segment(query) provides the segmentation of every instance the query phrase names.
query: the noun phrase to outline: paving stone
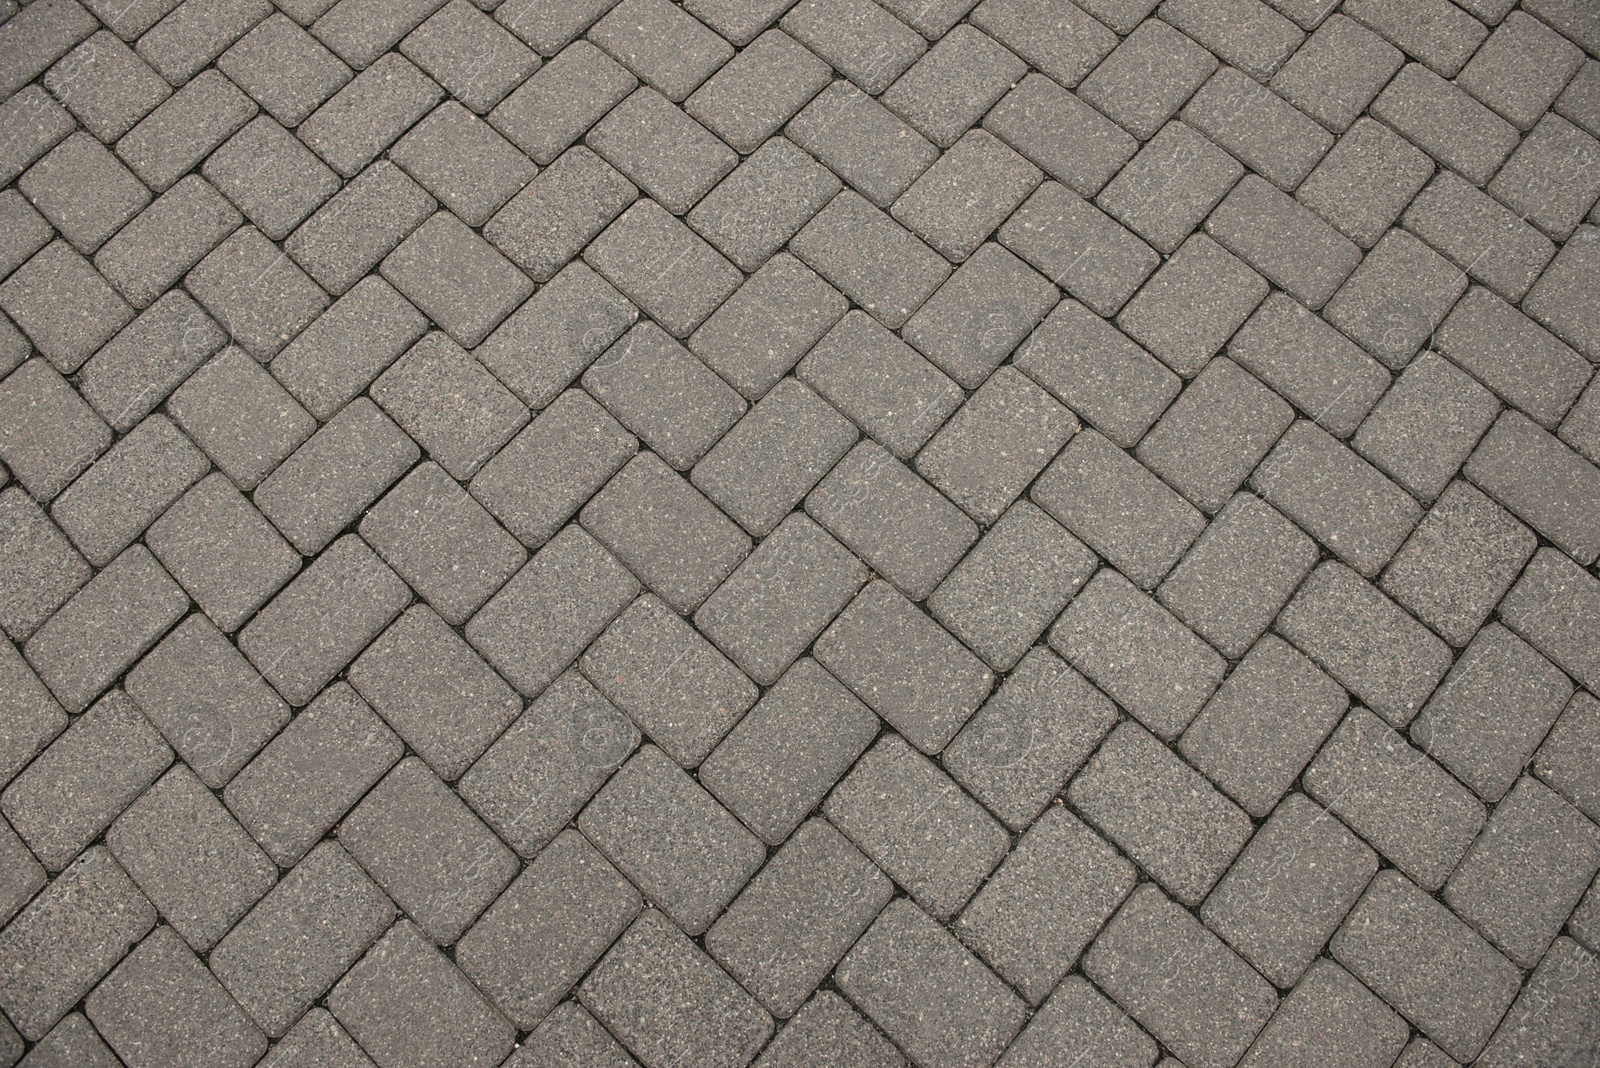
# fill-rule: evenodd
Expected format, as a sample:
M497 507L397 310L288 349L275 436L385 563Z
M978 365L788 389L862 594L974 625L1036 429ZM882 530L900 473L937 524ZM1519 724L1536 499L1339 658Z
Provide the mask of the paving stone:
M1244 172L1239 163L1184 123L1175 121L1164 126L1101 192L1095 203L1163 254L1171 254L1200 224Z
M755 272L842 188L840 179L784 138L773 138L756 151L697 205L686 221L742 270Z
M157 927L85 1000L85 1013L120 1057L138 1067L163 1063L175 1065L214 1065L218 1068L243 1068L256 1062L266 1052L267 1040L206 967L169 927Z
M408 0L396 4L382 5L366 0L342 0L334 5L312 26L312 32L357 70L369 66L441 5L441 0Z
M637 1068L637 1063L594 1019L577 1001L565 1001L522 1042L517 1050L505 1064L510 1068L552 1068L576 1062L592 1065L596 1068Z
M874 442L862 441L806 498L806 510L884 577L910 597L919 601L927 597L979 536L976 524L934 489Z
M8 275L24 263L36 252L48 244L55 231L19 190L11 189L0 194L0 217L5 223L4 237L0 237L0 276Z
M963 912L953 930L1020 991L1032 1006L1040 1005L1134 886L1137 870L1108 844L1059 805L1051 805L1024 836L996 874Z
M0 623L13 640L25 640L92 577L91 568L58 527L38 508L21 488L13 487L0 496L0 530L3 534L4 595L0 605Z
M1591 386L1569 412L1558 433L1561 439L1586 459L1593 463L1600 457L1600 441L1597 436L1600 432L1600 421L1596 417L1600 402L1600 392L1592 388L1592 382Z
M873 739L879 727L878 719L849 691L811 659L805 657L793 665L733 729L699 768L699 781L770 846L785 840Z
M537 694L554 680L639 592L639 582L583 530L569 526L544 546L466 625L466 638L525 696Z
M643 903L639 894L583 836L569 829L557 837L521 874L461 940L455 954L459 966L518 1028L530 1028L547 1019L557 1023L561 1017L556 1005L640 912Z
M1565 244L1524 300L1522 306L1525 313L1592 360L1600 354L1600 310L1591 294L1590 287L1600 266L1600 232L1590 227L1581 227Z
M706 950L722 964L776 1016L791 1017L887 903L894 892L890 880L826 820L814 819L802 826L730 906L706 935Z
M201 616L191 616L130 672L125 682L128 694L208 788L221 789L289 719L289 709L216 628Z
M252 227L243 227L199 262L186 278L188 287L233 339L256 359L265 362L277 353L327 307L330 298L289 257Z
M1406 231L1390 229L1323 309L1325 318L1357 342L1382 363L1397 371L1406 366L1421 346L1432 341L1434 333L1468 285L1467 276Z
M1478 1062L1486 1066L1541 1062L1559 1063L1560 1059L1585 1056L1595 1043L1594 1009L1600 1000L1592 973L1597 959L1570 940L1560 938L1525 987Z
M179 764L154 784L112 824L107 835L107 846L162 915L193 949L204 953L272 887L277 878L276 867L189 769Z
M144 59L174 85L181 85L209 65L226 49L274 11L274 7L264 0L187 0L138 40L137 50Z
M1494 196L1545 233L1560 240L1568 237L1600 196L1600 181L1588 173L1600 162L1600 141L1554 114L1542 119L1486 187Z
M1600 681L1591 647L1592 629L1600 594L1582 570L1554 549L1541 548L1501 605L1501 620L1592 691Z
M1329 16L1271 79L1271 87L1297 108L1337 133L1345 132L1403 64L1403 53L1366 28L1341 14Z
M849 1063L868 1068L904 1068L907 1063L901 1053L843 999L830 991L821 991L801 1009L768 1046L756 1063L757 1068L823 1068L828 1065Z
M1219 940L1150 883L1135 891L1087 954L1084 971L1160 1041L1197 1068L1223 1068L1236 1062L1278 1006L1278 997L1269 984Z
M753 153L830 81L832 73L829 66L781 30L771 28L754 40L686 100L683 107L693 117L741 153Z
M772 1020L765 1010L660 913L651 908L640 915L579 987L581 1002L647 1064L697 1063L712 1068L743 1068L772 1034Z
M1448 171L1441 171L1411 206L1402 220L1405 226L1472 277L1508 300L1519 300L1554 254L1554 246L1528 223Z
M78 251L89 255L150 202L150 192L94 136L79 132L67 138L26 171L18 181L17 188Z
M1484 26L1455 6L1430 0L1410 9L1379 0L1361 0L1351 6L1349 14L1372 28L1406 51L1420 58L1441 75L1452 78L1488 35Z
M401 41L400 50L478 116L484 114L540 67L540 58L495 21L464 0L455 0L440 9Z
M0 1005L30 1041L40 1041L155 924L157 914L106 849L97 845L83 853L0 933L0 954L8 963Z
M730 42L741 49L750 44L781 15L787 6L783 0L757 0L753 3L745 3L738 0L688 0L685 6L687 10Z
M651 197L674 214L683 215L738 164L737 154L652 88L640 88L607 114L588 134L585 142ZM628 10L626 5L614 13L620 16Z
M575 146L560 157L494 216L483 229L484 236L536 281L547 282L585 245L637 197L638 191L620 174L584 146Z
M1152 20L1140 24L1082 84L1078 95L1144 142L1152 138L1218 67L1218 58L1165 22Z
M1080 1050L1084 1065L1129 1065L1135 1068L1148 1068L1159 1055L1155 1042L1139 1028L1123 1010L1108 1000L1080 976L1068 976L1060 985L999 1062L1006 1068L1043 1068L1063 1049Z
M688 337L742 282L741 272L696 234L652 200L638 202L613 223L585 250L585 261L675 337Z
M919 239L852 192L841 193L794 238L791 247L795 254L892 330L901 326L949 275L951 267Z
M788 125L785 131L787 138L814 156L878 207L889 207L939 156L939 149L882 104L842 80L823 89Z
M337 92L300 125L297 135L343 177L353 177L442 99L445 91L401 55L388 52Z
M2 711L8 727L0 751L0 782L8 781L69 724L66 714L16 650L8 641L0 645L0 680L5 683Z
M1537 547L1533 534L1487 497L1459 481L1452 484L1398 552L1383 576L1382 588L1458 648L1469 642Z
M1581 50L1526 12L1514 12L1499 26L1461 72L1457 83L1523 131L1533 128L1585 61Z
M372 1062L325 1008L313 1007L273 1048L274 1068L313 1068L320 1065L336 1068L371 1068Z
M883 102L913 123L927 137L941 147L948 148L1026 74L1026 65L993 39L968 25L962 25L939 39L932 49L883 94Z
M874 96L882 92L927 49L926 42L906 25L876 5L859 0L803 0L780 21L782 28L842 73L865 92Z
M1365 704L1393 725L1404 726L1415 716L1450 666L1449 648L1348 567L1329 560L1317 568L1278 617L1277 630L1307 654Z
M865 312L853 310L840 320L797 366L798 377L901 460L911 457L965 399L958 385Z
M894 218L924 238L946 258L956 262L966 259L1016 208L1041 181L1041 171L985 130L973 130L965 135L917 179L894 204L890 212Z
M489 126L453 100L438 107L409 132L392 148L390 157L440 199L443 204L468 225L480 227L535 176L537 167ZM484 16L464 0L458 0L459 6L473 12L478 19ZM467 158L475 163L469 168L462 165ZM456 9L458 4L451 4L444 12Z
M1247 75L1231 67L1223 67L1200 88L1180 114L1183 119L1286 193L1300 184L1332 146L1335 138L1311 119Z
M83 126L103 142L113 142L169 96L172 90L165 80L111 31L101 30L91 35L45 74L42 85L70 109ZM57 5L59 11L71 10L66 5Z
M343 296L435 211L436 202L424 189L387 160L381 160L366 168L285 241L285 251L330 293Z
M1300 187L1297 199L1363 248L1372 248L1434 173L1433 163L1420 151L1380 123L1366 118L1359 120L1335 146Z
M1592 134L1600 127L1600 116L1596 110L1600 105L1600 96L1596 96L1600 88L1600 66L1594 65L1594 61L1586 61L1554 103L1554 109L1560 114Z
M764 536L796 505L859 438L854 426L801 382L785 378L781 381L697 463L691 474L691 482L753 536Z
M588 38L673 102L680 103L718 68L734 56L733 48L688 13L663 0L625 0L590 29Z
M1180 375L1194 377L1268 294L1268 283L1247 265L1203 233L1190 237L1158 270L1115 319L1120 328Z
M1031 333L1060 298L1054 286L1001 246L992 242L983 244L906 324L901 334L964 387L975 390L1021 342L1030 341Z
M1332 955L1358 978L1406 1016L1453 1057L1470 1060L1481 1050L1516 993L1521 976L1517 969L1471 929L1399 872L1384 871L1376 877L1332 943Z
M447 957L428 944L427 937L412 924L402 921L394 926L329 993L326 1003L337 1019L380 1065L410 1068L488 1068L499 1063L515 1046L515 1028L496 1010Z
M583 387L671 468L687 471L739 420L748 407L743 398L658 325L648 321L638 323L591 364L582 379Z
M1535 778L1522 778L1497 807L1486 828L1445 887L1444 898L1452 909L1521 966L1530 969L1543 957L1600 867L1600 829Z
M353 77L351 71L319 41L281 13L266 18L218 58L217 67L284 126L297 126Z
M1091 573L1096 563L1093 553L1032 504L1024 501L1012 506L927 601L930 613L998 670L1009 670L1019 661Z
M1285 1001L1241 1063L1245 1065L1312 1063L1306 1057L1334 1056L1340 1064L1377 1066L1390 1064L1406 1044L1411 1029L1399 1015L1336 963L1319 960Z
M351 525L364 510L417 461L421 453L416 444L369 400L363 396L344 408L258 486L252 498L257 507L304 554L317 554Z
M0 307L10 316L51 364L64 373L71 373L133 318L133 310L86 260L58 237L0 284Z
M202 72L149 114L115 144L117 155L149 188L158 193L166 190L244 125L260 110L256 104L217 70Z
M627 609L588 650L579 667L601 691L683 767L692 768L700 764L734 723L756 702L758 691L740 671L660 600L646 594Z
M381 278L368 277L359 282L291 342L270 364L272 374L316 417L326 422L425 332L428 320Z
M518 719L460 781L460 794L523 857L534 857L567 825L600 786L640 743L638 728L573 670L562 675Z
M1355 449L1423 501L1432 501L1441 492L1493 420L1498 406L1490 393L1464 373L1432 353L1423 353L1399 378L1362 425L1352 442Z
M1529 7L1530 11L1591 52L1600 51L1600 38L1596 35L1600 28L1592 13L1568 0L1534 0Z
M293 707L304 706L378 634L408 604L411 594L405 585L355 534L339 539L256 615L238 634L239 648Z
M971 22L1058 83L1069 88L1079 83L1118 43L1115 35L1075 6L1058 0L984 0L972 14Z
M1600 901L1600 897L1592 888L1569 920L1568 929L1571 934L1592 949L1597 939L1596 920L1600 918L1600 909L1596 909Z
M999 229L1000 240L1100 315L1110 316L1120 309L1159 262L1157 253L1092 205L1060 186L1050 182L1041 188ZM1075 248L1083 250L1069 259L1066 253Z
M1388 390L1392 379L1384 368L1299 303L1281 294L1272 294L1228 345L1228 353L1233 359L1267 383L1337 437L1348 437L1363 421L1369 410Z
M1591 516L1595 485L1600 472L1520 413L1507 411L1499 418L1468 461L1464 471L1468 478L1582 563L1592 563L1600 551L1600 542L1595 541Z
M444 334L435 332L424 337L370 386L370 395L455 478L468 480L486 460L499 451L529 419L528 409L476 361Z
M496 250L453 216L442 212L429 218L382 261L383 276L463 346L475 347L534 290L534 284Z
M72 132L75 127L72 116L46 92L36 86L28 86L0 105L0 128L6 135L0 155L0 177L9 183L31 163Z
M76 1065L85 1068L117 1068L120 1063L84 1016L78 1013L71 1013L38 1043L25 1061L25 1068L71 1068Z
M639 84L630 72L586 40L578 40L563 49L489 113L489 123L542 166L546 166Z
M911 900L892 901L834 972L839 988L918 1063L941 1068L990 1064L1026 1021L1027 1007L1014 993Z
M1029 73L986 114L982 126L1082 197L1090 197L1100 190L1139 148L1133 137L1054 82L1039 73Z
M1565 344L1486 289L1473 287L1441 326L1435 340L1438 350L1549 430L1555 427L1592 375L1593 367Z
M1225 62L1262 81L1270 78L1299 47L1306 36L1298 27L1263 3L1246 0L1229 0L1221 4L1204 0L1170 0L1161 7L1161 17L1213 52Z
M1247 175L1228 195L1206 221L1207 232L1301 302L1314 309L1323 306L1360 260L1360 249L1290 197L1255 175Z
M227 786L223 796L230 809L275 861L286 867L294 866L402 756L402 743L348 685L340 681L327 689L284 728Z
M1284 988L1296 985L1320 953L1379 867L1377 855L1324 809L1297 792L1280 804L1206 901L1200 912L1201 919L1273 982Z
M1204 518L1151 473L1092 430L1077 435L1033 487L1032 499L1144 589L1156 585L1204 528Z
M339 189L339 178L291 134L268 116L259 116L208 158L202 170L208 180L221 189L269 238L279 242L318 207Z
M1594 779L1595 764L1592 758L1600 725L1600 701L1578 690L1541 745L1531 767L1536 774L1592 818L1600 806L1597 802L1600 792Z

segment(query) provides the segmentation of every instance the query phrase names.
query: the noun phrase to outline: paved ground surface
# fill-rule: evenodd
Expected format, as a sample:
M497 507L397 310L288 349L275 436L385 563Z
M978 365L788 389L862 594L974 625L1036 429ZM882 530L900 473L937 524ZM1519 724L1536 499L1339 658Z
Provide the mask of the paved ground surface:
M768 1068L1246 1066L1595 1068L1600 1054L1600 398L1600 5L1582 0L712 0L15 0L0 8L0 691L0 1066Z

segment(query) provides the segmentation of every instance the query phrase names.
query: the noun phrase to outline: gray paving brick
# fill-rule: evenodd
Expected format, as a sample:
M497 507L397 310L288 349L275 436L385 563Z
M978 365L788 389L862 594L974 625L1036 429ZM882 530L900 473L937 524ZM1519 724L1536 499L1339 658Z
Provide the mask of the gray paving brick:
M1006 219L1041 181L1041 171L984 129L969 131L928 169L896 201L890 211L894 218L924 238L946 258L959 263L972 254L989 234Z
M1288 293L1314 309L1322 307L1361 259L1360 249L1290 197L1255 175L1246 175L1206 221L1206 231Z
M639 744L640 734L631 722L574 671L560 676L495 743L460 781L460 795L523 857L534 857L568 824L599 787Z
M934 47L883 94L884 103L906 118L937 145L948 148L1023 77L1027 66L1001 45L969 25L963 25L940 37Z
M706 934L706 951L719 961L777 1017L791 1017L893 896L893 884L827 820L815 819L800 827Z
M947 748L942 759L947 770L1014 830L1025 829L1045 808L1119 718L1116 708L1108 699L1045 648L1032 649Z
M1578 690L1542 743L1532 764L1532 770L1543 780L1592 818L1600 807L1600 785L1595 782L1595 769L1600 766L1593 759L1600 727L1600 701Z
M1536 0L1528 6L1530 11L1591 52L1600 51L1600 25L1596 22L1593 13L1567 0Z
M1584 63L1583 51L1526 12L1514 12L1498 27L1461 72L1457 83L1523 131L1532 129Z
M651 197L674 214L683 215L738 164L737 154L652 88L641 88L613 109L590 130L585 142ZM614 14L625 15L626 4Z
M0 287L0 307L10 316L51 364L66 374L77 369L87 358L133 318L133 311L90 263L70 247L67 241L57 238L18 269Z
M437 203L424 189L387 160L380 160L360 173L290 236L283 247L327 292L342 296L433 213Z
M1025 340L1060 298L1055 287L997 243L983 243L902 329L902 335L967 389L977 389L1004 359Z
M443 98L444 90L399 54L387 53L338 91L299 126L298 135L332 167L346 178L354 176Z
M230 632L241 626L263 603L297 572L301 564L299 556L223 475L217 472L200 481L162 515L146 532L145 543L216 625Z
M374 638L408 604L411 594L402 581L354 534L339 539L268 604L239 632L239 648L288 702L297 707L305 705Z
M76 1065L85 1068L116 1068L120 1063L84 1016L78 1013L71 1013L38 1043L25 1061L25 1068L71 1068Z
M786 137L810 153L878 207L889 207L939 156L939 149L885 106L844 81L836 81L817 95L785 128Z
M563 154L494 216L483 229L484 236L528 275L540 282L547 282L583 247L639 195L633 185L587 148L578 145Z
M663 0L625 0L591 28L588 37L645 82L675 103L681 102L709 76L734 56L732 47L688 13Z
M435 332L424 337L372 384L368 393L454 478L467 480L529 420L528 409L483 367L445 334Z
M1227 947L1151 884L1138 888L1089 951L1083 970L1159 1040L1197 1068L1223 1068L1236 1062L1277 1007L1279 998L1270 985Z
M330 304L329 296L286 255L253 227L243 227L212 251L187 275L186 282L190 290L234 340L259 361L266 362L316 318Z
M1124 1011L1101 995L1092 985L1079 976L1068 976L1060 985L1000 1061L1005 1068L1043 1068L1063 1049L1080 1050L1085 1064L1106 1065L1126 1064L1138 1068L1148 1068L1159 1055L1155 1042L1138 1027Z
M0 105L0 128L6 135L0 155L0 177L9 182L46 151L71 133L75 127L72 116L45 91L36 86L28 86Z
M89 255L150 202L151 194L94 136L77 132L50 151L19 178L17 188L78 251Z
M1403 54L1370 30L1341 14L1329 16L1271 79L1271 87L1300 110L1339 134L1345 132L1403 64Z
M1085 79L1079 90L1081 97L1143 141L1152 138L1218 67L1218 58L1165 22L1151 19L1138 26L1112 54ZM1203 17L1203 12L1189 12Z
M440 212L429 218L382 261L383 276L463 346L472 347L484 340L495 327L533 292L534 284L495 249L451 214Z
M583 375L582 386L672 468L682 471L691 468L747 411L747 402L676 340L652 321L640 322L599 357Z
M1333 956L1363 982L1400 1011L1452 1056L1469 1061L1481 1050L1516 993L1521 973L1464 923L1398 872L1384 871L1376 877L1332 943Z
M1031 493L1033 500L1142 587L1147 589L1159 582L1204 528L1204 517L1148 471L1093 430L1078 434L1038 480Z
M331 1068L372 1068L372 1062L325 1008L314 1007L272 1048L277 1068L313 1068L319 1064Z
M830 991L821 991L801 1009L768 1046L756 1063L757 1068L823 1068L827 1065L848 1063L867 1068L905 1068L907 1062L901 1053L843 999Z
M699 781L769 845L777 845L789 836L873 739L879 727L878 719L849 691L811 659L805 657L793 665L734 728L699 768Z
M212 70L195 77L138 123L116 143L117 154L144 183L158 193L166 190L250 120L260 108L218 71Z
M583 836L569 829L557 837L517 878L459 942L455 956L459 966L517 1027L530 1029L550 1017L557 1004L632 921L644 905L639 894Z
M289 709L221 633L198 614L185 621L135 667L125 681L127 691L144 714L209 788L222 788L289 719Z
M446 956L430 945L425 937L414 925L403 921L395 925L330 992L326 1003L337 1019L379 1064L412 1068L488 1068L499 1063L515 1046L514 1026L497 1011Z
M1592 508L1600 472L1520 413L1507 411L1498 419L1465 466L1466 477L1581 562L1592 563L1600 551L1600 542L1593 537Z
M1181 113L1183 119L1282 190L1290 191L1300 184L1333 145L1334 138L1311 119L1243 73L1231 67L1223 67L1199 90Z
M1418 712L1450 666L1450 648L1349 568L1329 560L1317 568L1278 618L1277 629L1370 708L1398 727L1406 725Z
M1569 412L1558 432L1559 438L1592 463L1600 459L1600 422L1597 418L1597 411L1600 407L1600 390L1596 390L1592 384Z
M579 665L588 679L683 767L697 767L758 698L757 688L707 641L657 598L646 594L629 607L586 652Z
M328 10L336 0L284 0L281 8L300 25L307 26L313 23L317 17Z
M1324 318L1356 341L1382 363L1397 371L1406 366L1422 345L1431 342L1434 333L1468 285L1467 276L1406 231L1389 230L1324 307Z
M383 494L421 456L417 445L368 399L362 396L339 412L256 488L252 501L302 553L316 554L347 529L367 506Z
M1051 0L986 0L971 14L972 23L996 39L1053 80L1069 88L1079 83L1118 43L1114 34L1076 7Z
M0 194L0 217L5 223L4 237L0 237L0 276L8 275L49 242L54 233L52 227L19 190L10 189Z
M1388 390L1392 379L1382 366L1297 302L1279 293L1269 297L1229 344L1228 353L1235 360L1310 415L1319 425L1340 437L1348 437L1362 423L1369 410Z
M837 176L783 138L774 138L759 148L689 214L688 223L744 271L756 271L838 192L843 184Z
M1439 328L1435 342L1438 350L1499 394L1504 400L1526 413L1547 429L1553 429L1593 375L1593 366L1553 335L1484 288L1473 287Z
M1000 240L1100 315L1114 315L1161 261L1154 251L1104 213L1062 186L1047 182L999 229ZM1082 250L1069 258L1072 249Z
M1094 196L1138 149L1138 143L1132 136L1048 78L1038 73L1028 73L984 118L982 126L1040 167L1049 175L1083 197Z
M851 191L840 194L796 236L791 246L793 252L891 329L901 327L951 272L949 265L924 243Z
M1026 1021L1025 1003L911 900L899 899L889 905L835 971L835 979L841 990L919 1063L936 1068L957 1068L990 1064Z
M4 703L0 708L8 725L3 745L0 749L0 782L8 781L69 724L66 714L10 643L0 644L0 681L4 682Z
M1563 1058L1582 1057L1595 1044L1594 1009L1600 1002L1593 975L1596 959L1569 939L1559 939L1524 988L1478 1062L1490 1066L1545 1061L1557 1063Z
M0 949L8 963L7 978L0 1004L24 1036L35 1042L43 1038L155 924L157 914L105 848L95 845L76 860L0 933Z
M1600 196L1600 180L1589 174L1600 162L1600 142L1557 115L1543 117L1489 184L1488 190L1525 220L1554 238L1566 240Z
M318 40L310 35L284 15L278 13L265 19L218 58L217 67L275 118L286 126L295 126L308 117L352 77L351 71Z
M308 149L269 116L258 116L206 160L201 172L240 208L269 238L279 242L339 188L339 178Z
M963 911L953 930L1004 977L1016 986L1032 1006L1039 1006L1135 885L1137 870L1108 844L1060 805L1051 805L1023 837L994 876Z
M370 65L441 5L441 0L405 0L399 3L383 5L367 0L341 0L332 5L312 27L312 33L358 70Z
M495 21L464 0L446 4L400 42L400 50L468 108L482 116L541 65L540 58Z
M1363 248L1372 248L1434 173L1434 164L1420 151L1381 123L1365 118L1358 121L1341 139L1300 187L1297 199Z
M295 865L403 754L401 742L346 683L332 685L299 714L227 786L223 796L230 809L275 861L286 867Z
M171 94L171 86L111 31L100 29L44 74L43 86L71 110L84 127L105 143L115 141Z
M595 1068L637 1068L638 1064L577 1001L566 1001L557 1007L544 1022L534 1029L505 1064L510 1068L552 1068L576 1062L591 1065Z
M1249 1068L1265 1064L1305 1064L1307 1057L1332 1056L1341 1064L1375 1066L1392 1064L1409 1037L1410 1028L1398 1014L1336 963L1318 960L1284 1002L1241 1064Z
M1579 69L1554 104L1554 110L1593 135L1600 126L1600 94L1600 66L1595 65L1595 61L1586 61Z
M326 422L425 332L428 320L381 278L368 277L359 282L283 349L270 365L273 375L316 417Z
M1242 166L1188 126L1175 120L1162 128L1137 155L1101 192L1095 203L1162 253L1170 254L1193 232L1244 172Z
M277 9L264 0L187 0L138 40L138 54L174 85L181 85L209 65L226 49Z
M1592 287L1600 267L1600 232L1591 227L1581 227L1563 246L1523 302L1523 311L1590 359L1600 356L1600 307L1592 295Z
M1600 590L1581 569L1554 549L1541 548L1501 605L1501 620L1592 691L1600 680L1591 637L1600 604Z
M976 524L943 496L874 442L863 441L806 497L806 510L884 577L914 600L926 598L979 536Z
M1472 277L1508 300L1520 300L1554 254L1554 246L1538 231L1497 202L1448 171L1441 171L1402 217L1405 226Z
M1225 62L1262 82L1271 77L1300 46L1305 36L1299 27L1258 0L1227 0L1223 4L1201 0L1168 0L1161 7L1161 17L1213 52Z
M568 527L545 545L467 624L466 637L524 696L537 694L556 678L638 593L640 583L592 538L578 527Z
M1388 3L1383 0L1357 0L1346 13L1375 30L1409 53L1418 57L1444 77L1453 77L1487 36L1486 27L1454 5L1437 0L1427 0L1412 7Z
M638 78L586 40L579 40L564 48L489 113L489 123L541 165L545 167L638 85Z
M452 100L435 109L400 140L391 151L391 157L469 226L480 227L535 176L537 167L483 121ZM475 18L486 18L464 0L458 6L473 12ZM464 167L465 159L472 159L475 166ZM440 14L458 9L453 3Z
M1300 793L1293 793L1279 805L1199 911L1202 921L1276 984L1287 988L1297 983L1314 962L1378 869L1378 856L1328 812Z
M693 117L741 153L752 153L831 81L832 71L826 64L781 30L771 28L754 40L686 100L683 107Z
M1361 426L1352 443L1355 449L1423 501L1431 501L1441 492L1493 420L1498 406L1489 392L1450 363L1430 352L1422 354L1400 377Z
M277 868L188 768L179 764L154 784L110 826L106 839L109 849L161 914L193 949L201 953L210 949L277 881Z
M752 43L760 33L773 23L789 5L782 0L757 0L753 3L745 3L738 0L688 0L684 7L694 16L708 25L731 43L742 48Z
M927 49L926 42L916 33L877 5L857 0L803 0L780 21L782 28L846 76L865 92L874 95L881 93Z
M1206 235L1198 234L1188 239L1159 269L1116 318L1117 325L1180 375L1191 377L1198 373L1267 295L1269 287L1265 279Z
M688 337L743 281L737 268L686 226L653 201L643 199L610 225L584 252L587 262L676 338Z
M0 533L4 534L2 558L7 579L0 605L0 623L13 640L24 641L93 576L88 564L61 531L20 487L13 487L0 496Z
M1129 33L1154 10L1158 3L1153 0L1088 0L1081 6L1099 21L1110 27L1120 34L1125 35Z

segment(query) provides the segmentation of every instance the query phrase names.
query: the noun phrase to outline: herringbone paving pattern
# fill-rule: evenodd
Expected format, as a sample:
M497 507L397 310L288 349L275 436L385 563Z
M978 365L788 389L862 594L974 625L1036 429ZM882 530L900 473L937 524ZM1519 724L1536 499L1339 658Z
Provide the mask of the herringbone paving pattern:
M0 1067L513 1068L1163 1068L1600 1066L1600 139L1600 4L1572 0L7 0L0 2L0 894Z

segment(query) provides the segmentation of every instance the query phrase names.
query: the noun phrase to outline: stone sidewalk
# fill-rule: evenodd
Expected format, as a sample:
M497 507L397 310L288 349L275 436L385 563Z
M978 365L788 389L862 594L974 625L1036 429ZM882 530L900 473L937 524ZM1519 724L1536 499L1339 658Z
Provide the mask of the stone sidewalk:
M1567 0L0 0L0 1034L0 1068L980 1068L1597 1067L1600 1045L1600 2Z

